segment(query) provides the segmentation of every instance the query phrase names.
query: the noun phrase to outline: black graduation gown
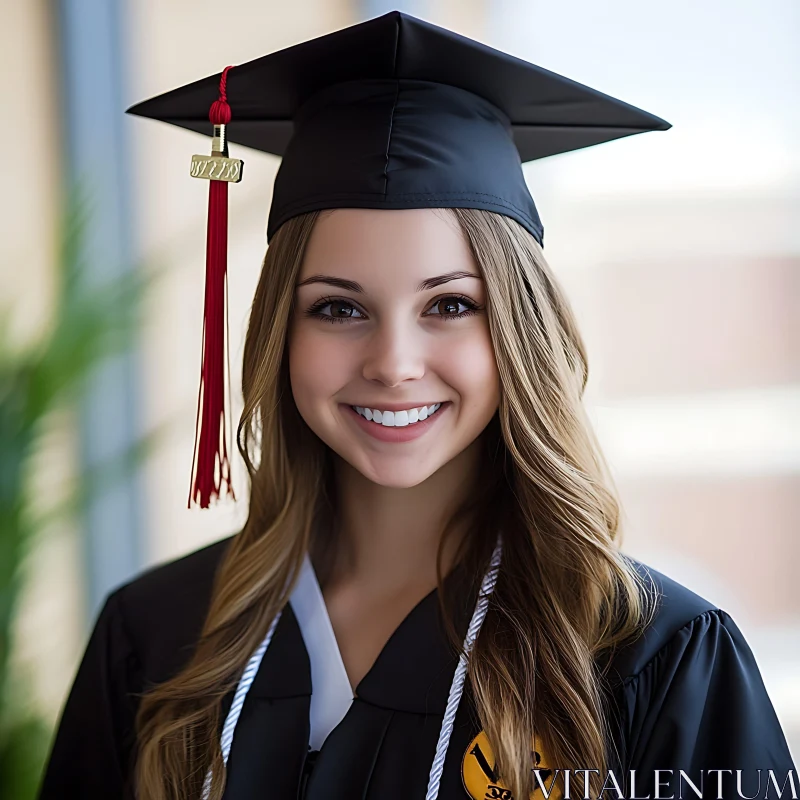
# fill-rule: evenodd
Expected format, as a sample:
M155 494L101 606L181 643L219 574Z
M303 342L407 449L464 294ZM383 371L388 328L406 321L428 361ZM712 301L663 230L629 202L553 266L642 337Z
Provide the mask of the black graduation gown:
M435 589L401 623L360 685L348 713L326 739L320 751L309 754L310 662L293 609L287 604L242 708L229 757L225 800L423 800L457 658L443 637ZM698 770L733 769L734 780L724 773L723 797L736 797L735 770L743 770L743 795L764 797L768 770L773 770L781 786L788 775L798 784L789 749L749 647L730 615L657 571L633 560L643 575L649 575L663 595L656 618L640 638L615 654L609 674L613 732L619 758L609 765L621 783L635 769L637 798L678 796L678 769L697 782ZM148 571L109 595L101 611L61 717L38 800L130 798L135 700L132 694L175 673L189 656L207 610L214 573L230 538ZM487 776L485 795L466 790L462 773L473 739L481 732L467 680L445 761L438 800L466 800L470 797L504 797ZM447 578L465 598L460 630L465 631L474 606L476 588L467 590L458 569ZM716 776L706 775L704 797L717 797ZM582 778L573 777L571 797L582 797ZM656 770L675 770L660 773L660 794L655 793ZM223 720L232 700L232 692L223 704ZM762 772L761 790L756 794L759 768ZM696 797L684 787L683 797ZM771 786L768 797L779 796ZM602 796L619 797L613 790Z

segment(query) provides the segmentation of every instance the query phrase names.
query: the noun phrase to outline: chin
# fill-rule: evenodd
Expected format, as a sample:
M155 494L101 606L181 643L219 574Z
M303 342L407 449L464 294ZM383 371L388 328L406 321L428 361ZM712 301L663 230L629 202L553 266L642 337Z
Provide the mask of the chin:
M367 480L375 484L386 488L405 489L414 487L422 483L438 471L442 464L433 467L429 464L421 463L418 455L412 458L400 459L389 454L366 458L364 453L349 453L345 455L339 452L340 457L344 459L352 468L356 470Z

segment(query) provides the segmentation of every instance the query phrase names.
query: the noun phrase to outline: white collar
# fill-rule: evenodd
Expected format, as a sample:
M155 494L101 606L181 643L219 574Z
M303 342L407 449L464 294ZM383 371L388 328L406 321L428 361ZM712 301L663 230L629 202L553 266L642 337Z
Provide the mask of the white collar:
M318 751L330 732L337 726L349 709L354 696L320 587L308 554L306 554L298 581L290 598L291 605L301 631L310 660L312 687L310 710L310 747Z

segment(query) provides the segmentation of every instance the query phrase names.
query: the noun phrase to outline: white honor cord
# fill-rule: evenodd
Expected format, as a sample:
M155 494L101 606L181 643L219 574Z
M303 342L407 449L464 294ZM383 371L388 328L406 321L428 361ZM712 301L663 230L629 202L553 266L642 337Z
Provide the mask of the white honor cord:
M425 800L437 800L443 767L456 713L463 691L466 674L468 656L479 632L488 608L488 601L496 582L502 551L502 541L499 535L488 570L485 575L451 686L436 752L430 774L428 788ZM245 698L255 677L281 615L280 611L274 619L266 636L249 661L242 675L224 725L221 740L223 760L227 765L235 727L238 721ZM210 769L206 776L203 792L203 800L209 798L212 773Z
M442 773L456 714L461 698L466 677L468 656L477 637L488 609L489 598L494 589L502 553L502 543L499 535L491 560L489 568L484 578L451 686L448 701L430 774L428 787L425 800L437 800Z
M266 636L250 659L243 673L234 696L230 709L225 721L221 737L221 745L223 761L226 765L228 760L233 738L233 734L243 706L246 695L257 673L264 655L271 640L275 629L283 611L279 611L273 620ZM207 800L210 794L212 772L210 768L205 779L203 794L203 800Z

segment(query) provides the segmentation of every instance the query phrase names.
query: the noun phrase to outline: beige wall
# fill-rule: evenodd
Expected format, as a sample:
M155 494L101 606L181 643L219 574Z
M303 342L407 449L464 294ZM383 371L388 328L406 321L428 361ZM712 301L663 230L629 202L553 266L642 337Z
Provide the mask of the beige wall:
M52 273L56 247L56 217L60 184L58 149L59 134L58 95L54 80L55 54L47 4L42 0L32 0L27 3L14 5L11 13L4 13L4 23L0 28L0 68L6 77L3 90L7 121L5 125L6 155L3 160L3 181L5 189L0 200L0 251L2 258L0 269L0 308L13 307L13 333L15 341L31 341L46 323L53 298L56 276Z

